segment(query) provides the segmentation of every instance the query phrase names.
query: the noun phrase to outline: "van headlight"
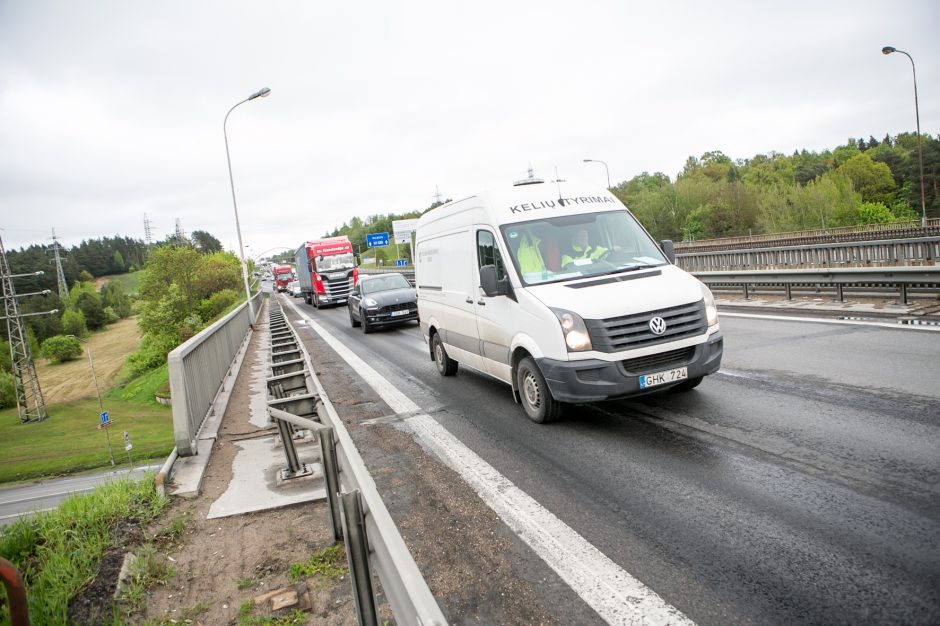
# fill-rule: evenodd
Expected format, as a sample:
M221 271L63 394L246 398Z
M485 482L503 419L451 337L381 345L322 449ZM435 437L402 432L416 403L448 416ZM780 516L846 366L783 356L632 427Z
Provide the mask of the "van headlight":
M570 352L589 351L593 349L591 339L583 319L577 314L566 310L565 309L551 309L558 319L562 329L567 349Z
M708 326L714 326L718 324L718 313L714 298L710 290L707 286L700 282L700 286L703 294L704 300L706 317Z

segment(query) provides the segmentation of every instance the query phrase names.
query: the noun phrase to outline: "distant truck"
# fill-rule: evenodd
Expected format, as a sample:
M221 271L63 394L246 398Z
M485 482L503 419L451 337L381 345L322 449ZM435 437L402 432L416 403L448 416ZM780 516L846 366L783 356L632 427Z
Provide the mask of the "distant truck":
M289 265L275 265L273 271L275 287L278 292L286 292L288 283L294 280L294 273L293 268Z
M358 270L355 265L355 260L351 243L346 235L304 242L297 250L295 256L297 268L297 276L300 283L301 294L307 304L312 304L319 309L321 305L345 303L358 281Z

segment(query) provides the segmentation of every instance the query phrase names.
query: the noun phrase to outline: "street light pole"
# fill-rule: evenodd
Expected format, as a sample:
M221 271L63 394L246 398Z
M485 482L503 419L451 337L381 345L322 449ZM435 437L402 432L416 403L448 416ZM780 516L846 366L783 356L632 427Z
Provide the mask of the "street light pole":
M910 54L902 50L899 50L891 46L886 46L881 49L883 54L888 55L894 52L898 52L903 54L908 57L912 65L914 88L916 122L920 177L921 200L922 208L922 226L926 227L926 214L925 191L924 173L922 149L922 138L920 133L919 110L916 76L916 68L913 59Z
M231 186L237 233L241 266L246 297L248 305L250 318L250 324L255 320L254 309L251 303L251 294L248 279L247 264L246 264L239 219L237 208L237 204L232 171L226 126L228 117L234 109L244 103L260 97L265 97L269 95L271 89L264 87L247 98L239 102L230 108L225 117L223 123L223 132L225 140L226 153Z
M611 187L610 182L609 170L608 166L606 162L600 160L588 159L583 159L583 162L587 163L592 162L600 163L604 165L607 176L607 187L608 191Z

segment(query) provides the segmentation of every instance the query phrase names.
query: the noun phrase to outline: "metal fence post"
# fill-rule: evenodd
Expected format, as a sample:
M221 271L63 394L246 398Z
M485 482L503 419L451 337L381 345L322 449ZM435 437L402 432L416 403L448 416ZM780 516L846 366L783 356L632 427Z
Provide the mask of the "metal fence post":
M343 512L342 520L347 557L359 626L377 626L377 616L371 578L368 543L359 489L340 495Z
M335 443L332 427L324 426L319 431L322 464L326 486L328 507L335 541L342 541L344 537L342 523L340 505L338 498L339 491L338 466Z

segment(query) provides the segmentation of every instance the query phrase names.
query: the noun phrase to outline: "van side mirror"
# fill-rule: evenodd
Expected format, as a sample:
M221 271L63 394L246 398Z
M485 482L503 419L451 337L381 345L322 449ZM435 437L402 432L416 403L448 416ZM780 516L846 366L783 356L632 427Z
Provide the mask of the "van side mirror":
M675 264L676 257L675 252L674 244L672 240L665 239L660 241L660 246L662 251L670 263Z
M485 295L489 297L498 295L498 286L497 273L495 265L485 265L480 268L480 274L481 286Z

